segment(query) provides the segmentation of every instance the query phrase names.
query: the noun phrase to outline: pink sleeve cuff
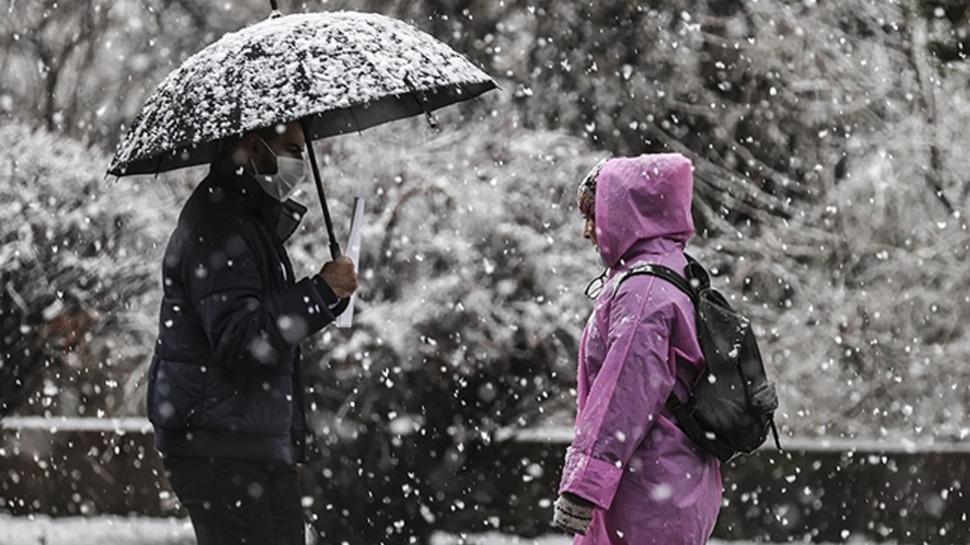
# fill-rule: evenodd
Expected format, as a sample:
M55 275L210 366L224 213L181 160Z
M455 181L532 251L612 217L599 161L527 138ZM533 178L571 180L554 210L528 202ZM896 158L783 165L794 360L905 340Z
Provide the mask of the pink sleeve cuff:
M605 510L609 509L615 495L623 470L621 466L591 457L586 453L577 451L571 447L567 452L566 461L559 490L560 494L567 492L574 494L593 503L598 507Z

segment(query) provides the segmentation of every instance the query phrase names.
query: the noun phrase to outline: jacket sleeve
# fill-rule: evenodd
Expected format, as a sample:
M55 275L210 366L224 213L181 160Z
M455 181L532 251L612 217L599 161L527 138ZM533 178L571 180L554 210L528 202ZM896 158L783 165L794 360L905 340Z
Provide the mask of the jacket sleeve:
M593 503L603 509L609 509L622 476L633 454L662 410L675 382L674 362L668 360L671 311L668 306L657 301L658 295L650 291L654 279L650 277L637 277L626 281L612 303L610 310L606 353L603 363L592 384L582 412L577 416L576 433L568 450L559 493L572 493Z
M242 236L234 233L208 233L197 241L185 274L190 294L215 360L227 370L256 368L274 365L279 359L307 337L321 330L335 319L328 303L336 302L336 298L322 279L305 277L281 293L264 294L264 282L254 253Z

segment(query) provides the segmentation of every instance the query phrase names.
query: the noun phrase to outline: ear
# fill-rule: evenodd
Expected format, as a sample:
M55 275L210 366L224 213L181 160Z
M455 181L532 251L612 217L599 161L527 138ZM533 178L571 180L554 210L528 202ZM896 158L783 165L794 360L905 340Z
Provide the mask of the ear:
M259 157L259 137L255 131L246 133L241 141L241 143L249 158L254 160Z
M258 153L257 146L258 146L257 135L253 132L248 132L237 141L232 153L233 163L238 166L247 166L258 157Z

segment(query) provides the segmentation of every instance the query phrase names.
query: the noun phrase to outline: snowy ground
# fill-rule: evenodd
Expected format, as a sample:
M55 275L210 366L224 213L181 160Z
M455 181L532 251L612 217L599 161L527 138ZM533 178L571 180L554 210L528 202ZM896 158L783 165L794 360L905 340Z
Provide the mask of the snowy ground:
M13 517L0 515L0 544L13 545L195 545L194 536L188 519L129 518L113 516L106 516L90 518L78 517L52 518L44 516L34 517ZM481 534L457 535L437 534L430 545L566 545L570 543L570 539L562 536L548 536L537 538L522 538L494 533ZM753 545L753 542L726 542L712 541L710 545ZM862 541L852 541L851 545L867 545Z
M67 517L53 519L45 516L31 517L20 517L0 516L0 544L7 545L95 545L195 545L194 535L188 519L176 519L130 518L114 516L106 516L90 518L82 517Z

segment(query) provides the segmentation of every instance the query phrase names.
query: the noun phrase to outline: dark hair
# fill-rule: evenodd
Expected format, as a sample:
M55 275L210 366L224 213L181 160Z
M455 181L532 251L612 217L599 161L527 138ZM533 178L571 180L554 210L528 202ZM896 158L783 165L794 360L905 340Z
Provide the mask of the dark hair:
M279 123L270 126L257 129L254 132L268 142L272 139L278 137L281 133L278 129L278 127L285 127L285 124Z
M216 158L227 157L230 155L236 146L248 133L253 132L260 136L264 140L268 143L274 138L278 137L279 133L276 128L282 124L276 124L266 127L259 128L242 133L229 136L220 140L216 146L216 150L215 154Z
M608 159L602 159L590 170L579 185L577 196L578 208L585 218L594 218L594 213L595 197L597 178L601 169L602 169Z

